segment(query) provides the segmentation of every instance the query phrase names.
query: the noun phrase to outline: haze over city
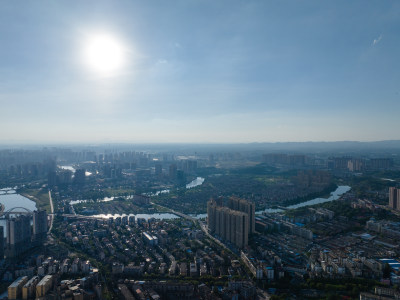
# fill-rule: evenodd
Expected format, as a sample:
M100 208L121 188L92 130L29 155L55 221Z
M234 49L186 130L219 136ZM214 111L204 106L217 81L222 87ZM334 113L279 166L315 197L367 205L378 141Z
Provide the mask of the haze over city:
M369 141L398 139L398 112L400 108L399 71L399 46L400 4L396 1L331 1L280 2L262 1L62 1L20 2L13 1L0 3L0 101L1 105L0 140L5 143L26 142L199 142L224 143L299 141L339 141L348 140Z
M349 300L400 299L400 85L400 2L368 0L343 1L199 0L99 0L17 1L0 1L0 300L91 300L134 299L173 300L280 300L294 299Z

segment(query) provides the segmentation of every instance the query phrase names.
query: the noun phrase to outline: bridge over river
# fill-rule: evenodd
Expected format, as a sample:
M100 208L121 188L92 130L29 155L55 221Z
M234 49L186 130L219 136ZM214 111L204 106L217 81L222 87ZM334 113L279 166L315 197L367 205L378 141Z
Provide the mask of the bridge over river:
M17 194L16 190L14 189L0 189L0 196L13 194Z
M32 215L33 213L32 211L24 207L14 207L6 211L5 212L5 207L4 205L0 203L0 219L5 219L9 218L10 215Z

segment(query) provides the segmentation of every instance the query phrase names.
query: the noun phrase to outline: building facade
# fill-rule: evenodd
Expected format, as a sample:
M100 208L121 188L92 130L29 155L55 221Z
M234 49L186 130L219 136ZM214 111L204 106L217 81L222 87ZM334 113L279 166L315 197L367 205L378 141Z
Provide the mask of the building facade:
M236 247L243 248L248 244L248 237L249 233L253 233L255 230L255 209L254 204L246 200L238 198L230 198L228 201L228 207L223 205L221 199L216 200L212 199L207 203L208 225L209 230L223 239L238 246Z
M47 214L45 210L41 210L37 211L33 211L33 237L35 241L40 241L46 239L47 235Z
M0 260L4 259L4 248L5 250L4 243L4 227L2 226L0 226Z
M29 249L31 246L31 234L30 217L28 216L22 215L16 218L12 218L7 220L7 241L6 256L11 258L15 257Z
M243 212L247 214L248 214L249 222L249 233L255 233L255 204L252 202L236 197L230 197L228 200L228 206L229 208L234 210Z
M400 208L400 189L398 189L394 187L390 187L389 190L389 207L393 209L399 210Z

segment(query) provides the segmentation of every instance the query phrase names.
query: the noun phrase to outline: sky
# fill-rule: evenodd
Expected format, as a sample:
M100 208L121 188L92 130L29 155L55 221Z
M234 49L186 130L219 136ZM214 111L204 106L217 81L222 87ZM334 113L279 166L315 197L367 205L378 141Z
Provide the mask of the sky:
M400 1L325 1L211 0L137 1L133 0L39 1L0 1L0 143L25 142L33 143L56 142L233 143L303 141L370 141L400 139Z

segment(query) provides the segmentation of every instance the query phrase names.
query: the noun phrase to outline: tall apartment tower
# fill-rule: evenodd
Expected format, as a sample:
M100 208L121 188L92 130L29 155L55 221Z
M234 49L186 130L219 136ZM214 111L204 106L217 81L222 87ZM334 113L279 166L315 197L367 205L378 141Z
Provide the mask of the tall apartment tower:
M45 210L41 210L37 211L33 211L33 237L35 241L39 241L44 240L47 236L47 214Z
M16 218L12 218L7 220L7 246L6 251L7 257L15 257L29 249L31 245L31 234L30 221L30 217L22 215Z
M175 164L171 164L169 167L169 177L174 180L177 178L177 165Z
M212 199L207 203L208 224L209 230L213 233L219 236L225 240L230 242L241 248L245 247L248 243L249 225L249 216L247 213L237 210L235 210L221 205L223 204Z
M234 210L243 212L247 214L248 214L249 220L249 233L255 233L255 204L252 202L248 201L244 199L241 199L237 197L230 197L228 200L228 206L229 208Z
M73 183L79 185L84 185L85 183L86 174L86 170L84 169L77 169L75 172L74 176Z
M0 260L4 259L4 227L2 226L0 226Z
M240 248L242 248L248 244L249 221L249 217L246 213L237 211L232 211L228 215L228 226L227 235L228 233L227 239L233 243Z
M217 204L215 200L214 199L210 199L207 203L207 221L208 227L211 232L214 232L216 227L216 212Z
M389 207L393 209L400 210L400 189L398 189L394 187L390 187L389 190Z
M162 164L160 163L156 163L155 166L155 175L158 176L162 175Z

